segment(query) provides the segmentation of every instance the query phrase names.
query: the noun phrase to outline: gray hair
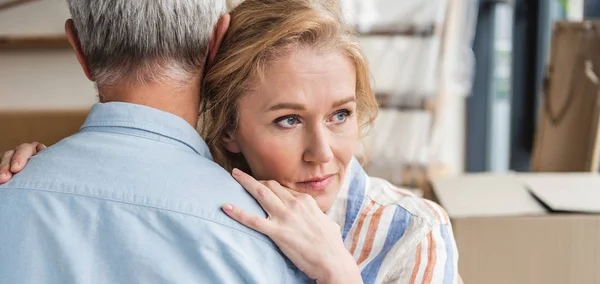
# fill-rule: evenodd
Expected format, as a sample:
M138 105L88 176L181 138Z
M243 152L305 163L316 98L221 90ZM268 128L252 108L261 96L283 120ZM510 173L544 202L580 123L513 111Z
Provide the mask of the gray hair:
M82 51L86 57L92 73L98 87L128 82L135 83L147 83L168 80L182 82L190 79L192 75L202 71L211 34L219 16L226 11L226 0L68 0L69 9L81 44Z

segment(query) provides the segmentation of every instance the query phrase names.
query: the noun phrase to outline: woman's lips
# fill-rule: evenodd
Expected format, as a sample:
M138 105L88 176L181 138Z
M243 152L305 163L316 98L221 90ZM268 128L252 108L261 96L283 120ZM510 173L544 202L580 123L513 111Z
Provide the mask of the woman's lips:
M300 182L297 183L298 186L302 188L307 189L314 191L324 191L327 187L333 180L335 174L331 174L320 178L312 179L306 181Z

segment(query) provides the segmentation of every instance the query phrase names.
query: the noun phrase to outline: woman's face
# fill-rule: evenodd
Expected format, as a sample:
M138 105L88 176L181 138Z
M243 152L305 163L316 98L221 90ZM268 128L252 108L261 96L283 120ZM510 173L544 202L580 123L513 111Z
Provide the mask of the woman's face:
M309 48L294 50L288 55L269 63L262 78L258 78L251 83L247 92L239 101L238 128L224 140L229 151L243 154L249 165L255 178L262 180L275 180L294 191L308 194L315 198L320 208L324 211L329 209L341 187L346 169L353 155L358 139L358 123L356 111L356 78L355 69L351 61L339 52L318 52Z

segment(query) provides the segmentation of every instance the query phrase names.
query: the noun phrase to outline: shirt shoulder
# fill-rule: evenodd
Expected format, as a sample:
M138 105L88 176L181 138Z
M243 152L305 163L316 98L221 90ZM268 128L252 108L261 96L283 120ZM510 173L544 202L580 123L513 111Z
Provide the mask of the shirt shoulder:
M368 177L366 187L367 187L366 194L367 198L379 205L389 207L399 207L410 213L412 217L417 218L432 227L437 227L450 224L449 218L446 212L441 206L434 202L418 196L410 190L400 188L383 179L375 177Z
M261 208L227 172L212 161L178 145L112 133L93 132L76 134L57 143L32 158L24 169L6 184L0 185L0 189L6 190L23 191L23 196L34 195L38 198L51 199L58 195L67 196L76 203L83 203L87 202L121 204L140 212L158 212L162 214L186 216L185 219L199 219L221 225L266 241L267 237L234 221L222 212L221 206L226 203L232 203L247 211L259 215L266 215ZM166 166L167 161L174 161Z
M258 237L249 231L226 222L216 222L220 217L212 218L193 216L167 210L52 192L31 190L7 189L0 192L0 223L11 229L0 234L0 240L7 245L7 253L0 255L0 262L8 264L0 268L0 275L14 279L13 283L23 283L19 269L25 269L42 278L45 274L41 271L52 271L52 278L32 282L64 283L64 279L48 259L49 256L72 260L63 262L60 268L67 268L79 277L95 274L99 276L98 282L107 283L123 282L127 283L146 282L141 279L166 279L171 283L240 283L249 278L252 283L281 283L282 279L293 277L293 272L277 249L268 239ZM55 245L68 242L69 246Z
M445 280L453 277L457 260L457 253L450 222L447 214L443 208L434 202L420 197L408 190L397 187L385 180L368 176L366 184L366 201L379 210L383 212L378 229L388 233L373 245L376 255L381 258L365 259L371 262L364 268L363 272L369 270L373 263L377 263L378 269L368 273L373 279L375 283L421 283L425 279L433 279L432 283L450 283ZM388 212L389 217L384 216Z

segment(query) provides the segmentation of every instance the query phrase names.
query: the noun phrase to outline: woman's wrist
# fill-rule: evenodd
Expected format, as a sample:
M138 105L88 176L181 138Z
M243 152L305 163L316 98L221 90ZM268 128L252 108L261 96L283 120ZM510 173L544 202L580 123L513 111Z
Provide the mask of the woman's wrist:
M362 284L363 282L361 276L360 271L353 257L348 253L343 259L334 259L332 265L325 265L324 268L325 268L324 273L322 277L316 281L319 284Z

